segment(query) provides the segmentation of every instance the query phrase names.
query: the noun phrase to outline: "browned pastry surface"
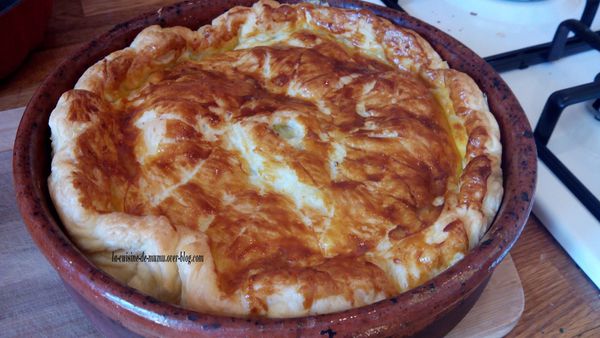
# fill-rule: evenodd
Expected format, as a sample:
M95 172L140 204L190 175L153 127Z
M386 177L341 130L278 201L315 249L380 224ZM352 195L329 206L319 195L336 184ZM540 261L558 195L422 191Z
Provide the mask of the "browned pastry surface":
M89 69L72 90L64 94L51 117L54 156L50 186L52 197L70 234L91 259L120 280L157 297L210 313L283 317L332 312L371 303L420 284L455 263L479 240L497 209L502 195L498 128L479 89L467 75L449 69L422 37L368 13L303 4L291 6L263 0L250 8L236 7L196 32L180 27L169 28L149 27L127 48L112 54ZM150 254L176 254L181 251L205 256L203 264L117 263L110 262L111 252L145 251Z

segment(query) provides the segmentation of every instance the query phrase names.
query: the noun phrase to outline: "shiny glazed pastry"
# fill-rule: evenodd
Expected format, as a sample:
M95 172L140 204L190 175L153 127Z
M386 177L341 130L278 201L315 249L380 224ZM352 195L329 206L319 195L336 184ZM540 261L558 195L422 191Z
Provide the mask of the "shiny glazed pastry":
M498 127L481 92L470 76L451 69L421 36L367 12L306 4L288 5L262 0L251 8L235 7L200 29L147 27L126 49L114 52L87 70L72 89L62 95L50 118L53 153L49 190L59 215L74 242L97 265L122 282L162 300L207 313L234 316L293 317L334 312L373 303L424 283L462 258L480 240L497 211L502 196L501 149ZM203 255L203 263L113 262L113 255L135 252L150 255Z

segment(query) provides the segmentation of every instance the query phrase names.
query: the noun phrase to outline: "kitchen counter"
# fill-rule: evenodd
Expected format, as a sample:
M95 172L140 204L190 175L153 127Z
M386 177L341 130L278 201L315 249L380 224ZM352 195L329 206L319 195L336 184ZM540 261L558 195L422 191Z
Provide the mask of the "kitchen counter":
M509 336L528 336L540 335L574 337L600 337L600 292L578 268L546 230L536 217L532 214L523 233L511 253L521 279L525 296L525 308L521 320ZM0 111L25 106L36 88L46 75L60 63L63 58L78 48L85 42L105 31L109 30L112 26L142 13L176 1L149 0L145 1L109 0L55 0L52 16L44 42L24 63L13 75L0 82ZM8 302L0 298L0 316L4 316L11 311L2 306ZM0 155L9 156L9 150L2 150ZM18 295L7 295L0 293L4 297L18 297ZM15 224L22 226L22 222L16 220ZM1 196L0 201L4 201L6 196ZM8 233L0 230L0 235ZM3 46L4 51L11 47Z

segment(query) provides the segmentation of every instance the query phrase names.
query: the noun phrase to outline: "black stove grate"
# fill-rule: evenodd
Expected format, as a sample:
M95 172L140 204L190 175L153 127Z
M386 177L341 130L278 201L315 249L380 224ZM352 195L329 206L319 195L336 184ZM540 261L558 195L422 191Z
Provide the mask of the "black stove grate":
M550 95L544 107L535 129L534 134L539 158L549 168L592 214L600 222L600 201L552 152L548 147L548 143L556 125L565 108L574 104L594 100L594 106L600 106L600 73L593 82L557 91ZM566 56L593 49L600 51L600 31L593 32L590 27L597 12L600 4L600 0L588 0L580 20L571 19L562 22L558 27L552 42L490 57L486 59L498 72L526 68L531 65L557 60ZM574 37L568 38L569 33L575 33Z
M386 6L390 8L404 12L405 12L403 8L398 4L397 0L381 0L385 5Z
M507 71L517 69L524 69L530 66L547 62L549 61L549 54L554 42L549 42L508 52L486 57L485 60L499 72ZM591 46L578 36L567 39L561 47L561 55L564 57L591 50ZM600 31L595 31L594 34L600 34Z
M558 28L552 42L524 48L488 57L484 59L499 72L517 69L524 69L530 66L556 60L559 58L587 51L597 47L598 42L591 42L590 36L594 35L598 37L600 31L592 31L589 29L600 5L600 0L587 0L583 13L580 20L567 20L561 23ZM580 32L574 37L567 39L569 31ZM585 35L587 39L582 38L581 35Z
M570 170L551 152L547 146L551 135L559 119L565 108L571 105L592 100L600 99L600 74L598 74L593 82L578 86L557 91L552 94L546 103L534 132L535 139L539 157L545 164L600 222L600 202Z

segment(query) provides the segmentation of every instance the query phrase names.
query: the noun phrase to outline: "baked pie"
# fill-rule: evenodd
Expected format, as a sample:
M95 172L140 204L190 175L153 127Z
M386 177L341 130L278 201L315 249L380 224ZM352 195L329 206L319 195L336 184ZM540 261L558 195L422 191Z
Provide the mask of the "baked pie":
M49 184L50 195L71 238L92 262L117 279L156 298L207 313L232 316L293 317L329 313L373 303L422 284L460 260L480 240L497 211L502 196L501 147L497 123L489 111L484 94L468 75L451 69L421 36L364 10L343 9L304 3L292 5L262 0L250 7L235 7L196 31L181 27L151 26L140 32L128 48L114 52L86 70L73 89L63 94L50 117L53 156ZM201 263L113 262L112 255L134 252L162 255L185 253L204 256Z

